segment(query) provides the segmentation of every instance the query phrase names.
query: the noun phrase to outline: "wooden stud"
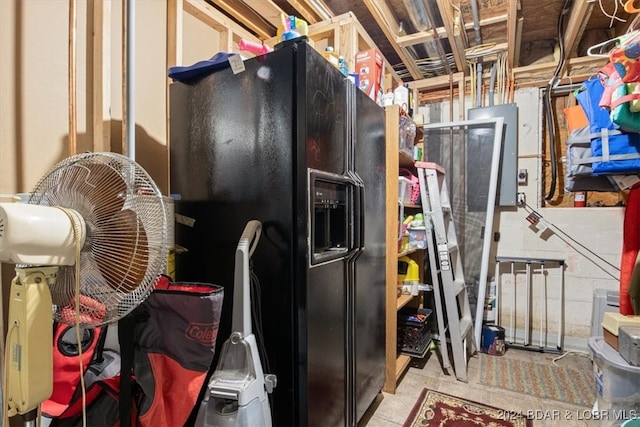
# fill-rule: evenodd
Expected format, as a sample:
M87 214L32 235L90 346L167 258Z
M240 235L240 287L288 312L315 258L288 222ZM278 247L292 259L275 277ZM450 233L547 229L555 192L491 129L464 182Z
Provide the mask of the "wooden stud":
M507 57L508 68L514 68L517 64L515 63L516 49L520 42L517 38L517 23L518 15L517 0L509 0L507 7L507 42L508 46Z
M184 7L183 0L168 0L167 5L166 62L166 70L173 66L182 64L183 28L183 13ZM170 85L172 81L168 76L167 78L165 91L166 103L166 146L167 156L166 160L167 168L167 188L170 194L170 126L171 115L170 112Z
M92 17L92 91L93 95L91 100L92 106L92 118L93 126L92 130L93 152L100 152L111 151L111 129L110 122L111 92L110 88L111 66L110 61L104 59L109 57L111 48L110 38L111 22L111 0L97 0L92 3L93 10Z

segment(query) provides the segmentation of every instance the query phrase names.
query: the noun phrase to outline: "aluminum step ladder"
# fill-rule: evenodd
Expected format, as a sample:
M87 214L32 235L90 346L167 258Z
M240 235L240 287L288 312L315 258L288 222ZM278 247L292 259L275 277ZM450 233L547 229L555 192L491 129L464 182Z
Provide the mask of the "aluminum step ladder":
M468 382L467 367L468 356L474 354L477 349L474 336L473 321L463 271L462 261L457 241L448 189L445 176L445 170L437 164L428 162L415 162L420 185L422 205L425 224L431 223L430 234L427 239L430 267L434 291L434 299L438 324L440 347L444 369L451 368L447 345L447 333L453 355L455 377L460 381ZM441 294L444 298L443 306Z

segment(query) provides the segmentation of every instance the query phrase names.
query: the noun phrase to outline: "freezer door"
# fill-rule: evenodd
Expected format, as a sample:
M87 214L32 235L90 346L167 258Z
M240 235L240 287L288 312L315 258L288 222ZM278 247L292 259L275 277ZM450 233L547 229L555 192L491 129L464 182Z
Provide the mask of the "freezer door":
M354 171L364 184L364 191L362 215L363 229L363 251L355 261L353 293L353 303L354 377L356 423L360 420L367 409L381 390L384 382L385 340L385 267L386 263L385 250L385 121L384 110L361 91L355 90L355 104L354 143L352 148Z
M262 237L251 260L262 289L261 307L264 342L269 359L261 358L266 372L277 374L278 384L271 396L274 425L297 425L300 410L297 382L302 369L298 359L297 323L293 319L298 317L297 288L305 283L295 275L306 273L305 253L299 260L294 249L298 236L305 243L307 234L298 235L296 226L306 231L306 215L294 216L294 166L296 162L295 142L297 129L292 120L296 117L294 93L296 69L292 49L285 49L245 61L245 71L238 74L227 68L193 82L172 84L170 96L171 108L170 144L171 156L171 192L179 196L175 209L179 219L176 228L176 244L186 250L176 256L177 280L213 283L224 287L225 295L215 357L219 357L221 345L230 334L233 305L235 251L243 228L249 220L255 219L263 222ZM306 198L306 180L303 184Z

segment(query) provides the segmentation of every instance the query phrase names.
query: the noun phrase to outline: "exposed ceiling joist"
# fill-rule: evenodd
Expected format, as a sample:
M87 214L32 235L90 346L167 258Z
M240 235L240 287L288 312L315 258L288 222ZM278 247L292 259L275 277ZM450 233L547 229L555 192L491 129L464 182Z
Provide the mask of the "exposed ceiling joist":
M269 24L264 22L255 12L255 11L239 0L215 0L215 5L219 7L233 17L234 20L243 25L251 31L255 33L259 38L264 39L270 37L274 31Z
M466 48L465 39L463 36L464 31L461 31L460 26L454 25L455 19L451 4L449 0L436 0L439 11L442 18L454 58L458 70L463 71L467 69L466 64L465 50ZM441 59L446 62L446 57Z
M271 0L243 0L245 4L246 4L258 14L264 18L268 22L276 28L280 25L282 21L282 17L285 13L278 5Z
M397 37L396 30L399 25L386 2L380 4L374 0L363 0L369 11L378 24L390 43L392 47L406 67L409 73L414 80L423 79L423 74L417 66L415 60L406 48L400 46L396 41Z
M256 42L260 40L250 32L235 22L233 19L226 16L211 5L202 0L183 0L184 11L188 13L222 34L228 35L232 33L252 41ZM221 47L221 50L228 51L231 49L231 40L227 40L228 46Z
M313 1L305 0L287 0L287 3L293 7L309 24L314 24L323 20L330 18L330 16L326 18L326 11L322 11L311 2Z
M418 32L408 35L396 37L396 41L399 46L405 47L428 42L433 41L435 37L433 30ZM507 21L508 17L507 14L497 16L488 18L480 21L479 24L481 28L485 26L501 23ZM447 28L443 27L439 27L435 30L439 37L447 37ZM473 30L473 23L465 23L464 27L466 31Z
M523 87L530 86L544 86L544 81L548 82L549 76L557 65L555 61L514 68L513 70L514 76L517 80L519 86ZM578 58L571 58L566 61L566 72L560 76L561 80L575 78L575 81L581 81L584 76L592 75L601 67L606 63L606 59L598 57L580 57Z
M581 39L592 12L595 3L593 0L589 1L582 1L574 2L571 10L568 23L563 35L564 45L564 58L565 60L574 55L580 40Z

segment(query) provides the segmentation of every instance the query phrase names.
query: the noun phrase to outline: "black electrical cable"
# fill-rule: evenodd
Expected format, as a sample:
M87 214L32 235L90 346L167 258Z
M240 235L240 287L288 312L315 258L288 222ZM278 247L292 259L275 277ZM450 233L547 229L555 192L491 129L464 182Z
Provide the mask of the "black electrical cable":
M569 12L569 5L573 0L565 0L559 16L557 30L559 45L559 57L558 62L552 77L547 85L544 96L544 100L547 125L549 136L549 142L551 162L551 180L549 192L544 200L550 200L554 197L556 188L557 174L556 144L555 123L552 107L551 96L552 89L555 85L560 72L564 65L565 60L564 55L565 50L563 33L564 19L565 15Z
M550 200L554 197L556 188L557 175L556 152L555 154L556 147L555 122L553 117L553 113L551 99L551 84L548 84L544 96L544 104L545 114L549 136L549 142L551 169L551 179L550 188L545 200Z

